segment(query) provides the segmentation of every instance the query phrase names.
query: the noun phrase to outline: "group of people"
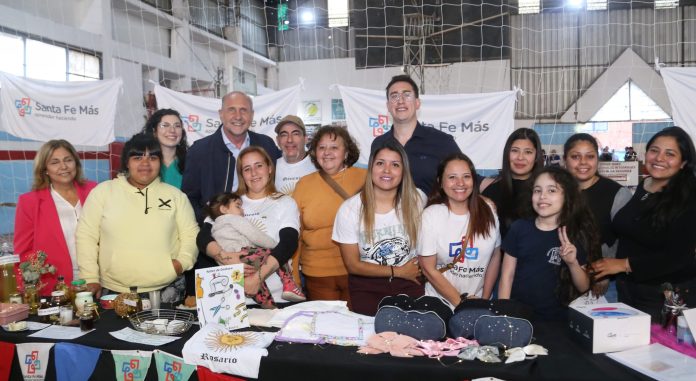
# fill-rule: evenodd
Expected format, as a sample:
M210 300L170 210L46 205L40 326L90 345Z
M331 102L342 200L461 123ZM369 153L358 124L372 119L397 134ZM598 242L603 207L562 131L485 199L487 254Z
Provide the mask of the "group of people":
M220 129L188 147L181 118L175 110L157 110L142 131L124 145L119 177L97 185L84 179L77 152L63 139L46 143L36 155L33 190L19 198L15 229L15 249L23 257L40 248L68 281L84 277L93 293L124 292L134 285L141 292L185 286L186 303L195 304L193 269L244 263L247 303L273 309L277 303L306 300L345 300L354 312L373 315L382 297L398 294L440 296L453 307L470 298L512 298L533 307L538 319L563 319L570 301L587 292L628 303L657 317L662 305L661 283L668 282L685 290L696 283L696 235L692 234L696 218L696 153L690 136L678 126L661 130L648 142L645 163L649 175L633 194L615 182L598 175L599 146L590 134L575 134L564 144L564 166L545 166L539 136L527 127L515 130L506 141L498 177L480 178L471 159L461 152L452 136L418 123L417 112L421 105L416 83L408 76L395 76L386 87L387 107L395 124L372 142L367 169L355 167L360 149L345 128L326 126L319 129L308 147L305 125L299 117L288 115L276 125L276 140L249 130L254 114L252 98L236 91L222 97Z

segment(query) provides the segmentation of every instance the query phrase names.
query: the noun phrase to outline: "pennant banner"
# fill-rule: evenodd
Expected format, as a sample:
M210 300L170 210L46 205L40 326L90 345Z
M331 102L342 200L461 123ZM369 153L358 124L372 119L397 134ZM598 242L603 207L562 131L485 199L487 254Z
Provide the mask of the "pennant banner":
M183 358L169 354L159 350L155 350L154 353L159 381L187 381L192 373L197 368L184 362Z
M672 110L672 119L677 126L679 126L688 132L692 139L696 140L696 109L693 105L693 101L696 97L696 68L692 67L671 67L667 68L660 68L660 73L663 79L670 102Z
M174 91L155 84L155 95L157 99L157 104L159 109L170 108L179 112L186 127L187 139L189 144L216 131L221 124L218 112L221 107L221 99L195 96ZM275 139L276 135L274 129L277 123L285 116L291 114L296 114L299 102L300 84L296 86L272 93L253 97L254 115L251 128L254 132L265 134Z
M0 381L4 381L9 380L12 364L14 358L15 344L6 342L0 342Z
M57 343L54 350L57 381L87 381L93 373L101 353L101 349L70 343Z
M116 379L119 381L141 381L145 380L151 361L152 351L126 350L111 350L114 359Z
M49 353L54 344L52 343L22 343L16 345L17 354L24 380L27 381L41 381L45 379L46 372L48 365Z
M514 128L514 109L517 91L511 91L473 94L433 95L422 95L418 119L425 125L453 135L461 150L472 159L478 169L491 169L500 168L503 149L507 138ZM389 131L392 125L392 121L387 109L384 91L338 86L345 108L348 130L358 143L360 148L360 163L367 164L371 144L374 138Z
M122 85L122 79L76 82L61 82L27 79L0 72L0 129L18 137L42 142L52 139L65 139L76 145L104 146L114 141L114 123L116 112L117 97Z

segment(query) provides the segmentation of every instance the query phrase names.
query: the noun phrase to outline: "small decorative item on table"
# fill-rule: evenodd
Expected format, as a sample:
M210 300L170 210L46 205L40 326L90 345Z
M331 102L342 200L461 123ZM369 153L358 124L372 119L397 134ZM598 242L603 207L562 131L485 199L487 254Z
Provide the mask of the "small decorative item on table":
M52 265L46 263L47 254L40 250L33 253L29 254L26 261L20 263L19 267L21 272L25 288L24 295L25 303L29 305L30 309L30 314L35 315L39 306L37 301L38 297L37 296L45 285L40 279L43 274L55 274L56 268Z

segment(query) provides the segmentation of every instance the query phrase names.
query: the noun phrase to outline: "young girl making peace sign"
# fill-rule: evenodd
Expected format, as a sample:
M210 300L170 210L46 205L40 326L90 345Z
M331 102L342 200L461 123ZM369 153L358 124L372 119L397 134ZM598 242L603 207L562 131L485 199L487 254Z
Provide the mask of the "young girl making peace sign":
M535 178L532 196L532 206L537 216L533 219L516 220L511 226L510 231L503 241L502 248L505 252L498 296L502 299L512 298L533 307L537 318L541 320L562 320L566 318L566 307L574 298L587 291L590 286L590 279L585 269L585 263L599 257L598 232L593 219L585 205L576 181L566 170L554 167L544 168Z

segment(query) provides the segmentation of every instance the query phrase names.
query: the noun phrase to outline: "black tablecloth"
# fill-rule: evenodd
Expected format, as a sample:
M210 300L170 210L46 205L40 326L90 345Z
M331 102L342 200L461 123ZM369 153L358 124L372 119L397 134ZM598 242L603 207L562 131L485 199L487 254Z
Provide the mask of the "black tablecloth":
M269 347L269 356L262 359L259 380L370 380L374 379L402 381L411 380L460 380L491 376L506 380L607 380L647 380L651 379L613 361L604 355L592 355L570 338L565 323L535 323L535 342L549 349L549 355L532 360L510 364L488 364L477 361L467 361L457 362L456 358L445 357L441 360L425 358L397 358L386 355L363 355L356 353L356 348L327 345L295 344L275 342ZM198 330L196 325L179 339L169 344L158 347L134 344L116 339L108 333L130 325L127 320L121 319L112 311L105 311L96 325L97 330L70 342L104 349L91 380L99 381L116 380L113 358L107 349L134 349L151 350L158 349L180 357L183 344ZM31 332L8 333L0 329L0 341L16 343L31 342L52 342L53 340L27 337ZM15 354L10 380L22 380L20 366ZM56 380L53 352L51 353L46 380ZM154 358L147 374L147 380L157 380ZM197 380L195 372L190 380Z

